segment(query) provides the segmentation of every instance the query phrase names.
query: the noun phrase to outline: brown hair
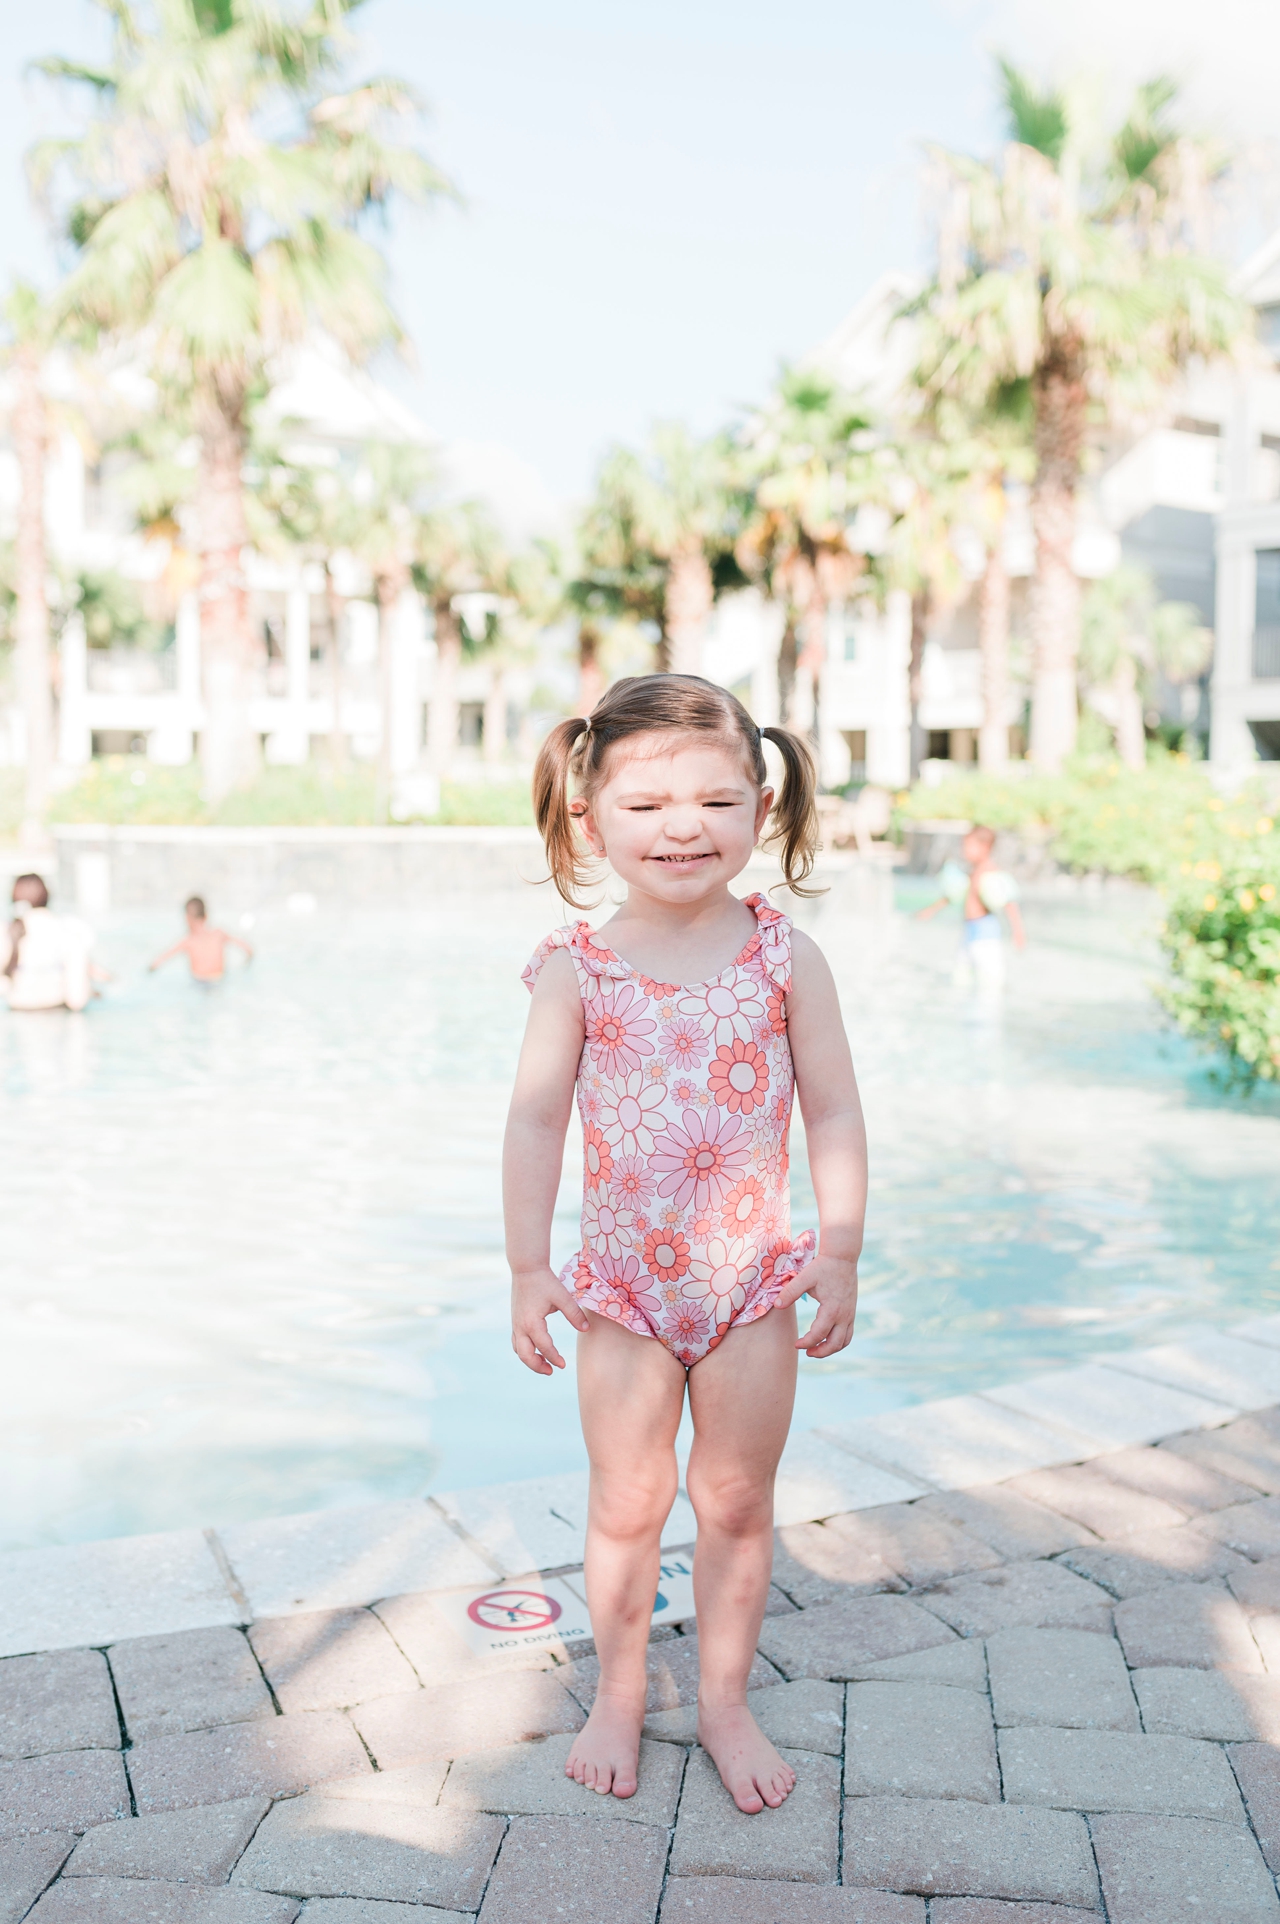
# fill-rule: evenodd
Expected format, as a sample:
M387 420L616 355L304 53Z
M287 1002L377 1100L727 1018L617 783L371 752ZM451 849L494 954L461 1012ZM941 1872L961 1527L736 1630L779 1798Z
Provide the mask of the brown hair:
M11 978L15 977L19 962L21 945L26 933L25 924L20 912L22 906L45 908L49 899L47 887L40 875L30 872L15 878L13 885L13 907L15 912L9 934L10 950L2 975Z
M589 720L578 717L559 723L550 733L538 754L533 783L534 814L546 848L550 875L563 899L582 908L579 893L590 881L590 859L574 829L570 784L588 801L600 784L610 748L631 735L666 731L715 735L740 747L756 787L764 788L767 778L762 741L773 741L783 758L784 778L762 845L780 844L785 884L800 896L821 892L803 886L813 869L819 831L815 802L816 770L811 750L799 737L782 728L759 729L741 702L724 688L698 676L667 673L624 678L614 683L595 705Z
M207 919L207 910L203 898L193 895L184 903L184 912L194 912L198 918L202 920Z

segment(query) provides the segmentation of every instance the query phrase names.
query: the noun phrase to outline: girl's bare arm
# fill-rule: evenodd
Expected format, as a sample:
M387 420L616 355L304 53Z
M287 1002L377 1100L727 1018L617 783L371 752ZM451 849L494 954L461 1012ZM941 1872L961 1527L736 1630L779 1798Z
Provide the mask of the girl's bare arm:
M778 1301L787 1305L808 1292L820 1305L813 1324L799 1344L811 1357L827 1358L847 1346L852 1336L857 1297L857 1265L861 1253L867 1194L867 1156L865 1126L851 1057L832 974L818 947L798 930L793 936L792 988L787 1000L788 1030L820 1224L818 1252L812 1263L785 1287Z
M584 1022L572 961L565 951L556 951L546 961L535 986L509 1113L504 1146L503 1181L507 1255L512 1273L513 1348L530 1370L547 1376L565 1364L548 1331L547 1317L559 1310L582 1332L590 1328L586 1315L550 1267L550 1233L578 1067L584 1040Z
M187 950L188 946L188 938L183 938L155 958L148 966L148 972L155 972L168 961Z

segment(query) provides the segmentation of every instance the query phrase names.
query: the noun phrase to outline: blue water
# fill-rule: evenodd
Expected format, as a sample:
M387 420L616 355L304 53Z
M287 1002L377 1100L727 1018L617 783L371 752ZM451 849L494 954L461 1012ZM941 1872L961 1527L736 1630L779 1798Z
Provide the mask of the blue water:
M7 1198L0 1303L0 1547L211 1523L558 1471L582 1464L570 1372L549 1382L526 1373L509 1351L496 1170L503 1109L526 1006L517 971L550 919L545 897L515 891L414 913L261 911L252 932L258 959L215 992L142 966L175 932L170 915L120 915L103 924L98 952L117 978L85 1017L0 1015L0 1145ZM874 1157L860 1331L845 1356L803 1366L796 1422L803 1427L967 1389L1280 1305L1280 1100L1224 1094L1197 1052L1166 1030L1151 998L1153 900L1135 892L1029 901L1030 946L996 1011L951 984L956 929L910 920L911 884L874 914L845 882L802 916L837 972L864 1089ZM573 1143L557 1221L557 1257L574 1246ZM794 1218L813 1220L799 1143Z

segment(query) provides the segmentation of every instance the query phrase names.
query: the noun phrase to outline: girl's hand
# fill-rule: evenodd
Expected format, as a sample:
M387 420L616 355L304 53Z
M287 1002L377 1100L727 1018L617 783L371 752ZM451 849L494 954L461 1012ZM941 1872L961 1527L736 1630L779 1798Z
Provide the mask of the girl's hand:
M528 1272L513 1272L512 1297L513 1347L522 1362L533 1372L547 1376L553 1375L552 1367L564 1369L565 1363L549 1333L547 1319L551 1313L561 1312L581 1333L588 1333L590 1326L587 1315L547 1265Z
M818 1314L809 1330L799 1338L796 1345L816 1361L832 1356L849 1345L853 1333L858 1291L857 1262L818 1254L811 1263L785 1285L778 1299L777 1307L788 1307L807 1293L819 1303Z

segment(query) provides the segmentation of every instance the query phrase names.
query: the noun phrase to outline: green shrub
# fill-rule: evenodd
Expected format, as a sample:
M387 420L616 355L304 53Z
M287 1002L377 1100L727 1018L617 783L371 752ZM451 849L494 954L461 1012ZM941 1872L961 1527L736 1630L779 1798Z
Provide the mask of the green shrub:
M1203 1039L1225 1056L1234 1080L1280 1080L1280 839L1269 817L1258 819L1251 834L1225 838L1220 856L1182 865L1186 872L1172 889L1161 938L1173 979L1156 990L1161 1001L1185 1033Z

